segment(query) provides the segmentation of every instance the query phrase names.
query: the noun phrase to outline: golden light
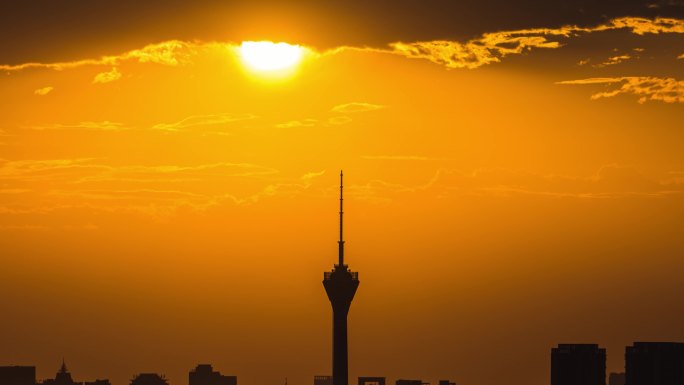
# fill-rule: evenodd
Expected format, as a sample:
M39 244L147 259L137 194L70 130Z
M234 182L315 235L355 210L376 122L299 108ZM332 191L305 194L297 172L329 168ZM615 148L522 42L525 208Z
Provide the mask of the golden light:
M257 42L251 41L246 41L241 44L239 50L240 56L245 64L251 69L258 72L273 73L293 69L301 60L304 52L304 48L298 45L291 45L283 42L275 43L268 41L261 41Z

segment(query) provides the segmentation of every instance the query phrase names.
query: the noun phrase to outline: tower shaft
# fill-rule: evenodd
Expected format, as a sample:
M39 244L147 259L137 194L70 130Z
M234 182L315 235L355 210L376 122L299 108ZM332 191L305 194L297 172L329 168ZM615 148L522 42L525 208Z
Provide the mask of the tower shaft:
M343 209L343 173L341 170L340 177L340 204L339 219L340 223L339 230L339 234L340 238L338 242L338 249L339 247L338 253L339 265L342 266L344 265L344 251L343 228L343 214L344 216Z
M332 354L333 368L333 385L348 385L348 350L347 327L347 316L354 296L359 284L358 274L349 270L344 263L343 216L343 174L340 172L340 240L338 241L339 249L339 263L335 265L332 271L324 273L324 277L323 284L332 306L333 314L333 350Z

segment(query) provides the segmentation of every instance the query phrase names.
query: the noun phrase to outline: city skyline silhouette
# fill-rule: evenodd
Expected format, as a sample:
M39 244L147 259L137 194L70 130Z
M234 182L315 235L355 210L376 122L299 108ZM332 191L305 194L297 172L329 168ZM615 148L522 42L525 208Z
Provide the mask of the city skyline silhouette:
M75 385L105 380L124 385L140 375L141 384L191 385L190 374L215 385L311 384L317 378L321 385L481 385L551 385L552 380L593 379L611 385L654 376L676 382L684 309L676 305L677 294L684 292L682 220L684 213L684 2L680 0L426 0L422 1L202 0L2 0L0 10L0 367L24 381L56 380L63 358Z

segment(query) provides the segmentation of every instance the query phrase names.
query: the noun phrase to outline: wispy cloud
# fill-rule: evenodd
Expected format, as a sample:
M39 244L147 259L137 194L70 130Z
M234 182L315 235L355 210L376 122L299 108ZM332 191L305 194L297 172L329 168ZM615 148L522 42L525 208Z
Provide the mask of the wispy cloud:
M509 55L519 55L534 49L555 49L564 45L569 38L583 34L623 29L637 35L671 33L684 33L684 20L669 18L656 18L622 17L593 27L565 26L558 28L543 28L525 29L487 33L468 41L440 40L390 43L389 48L339 47L326 51L325 54L333 54L347 50L382 52L400 55L410 58L425 59L449 68L463 68L472 69L498 62ZM193 57L203 51L218 49L225 52L238 46L229 42L207 42L171 40L148 45L144 47L119 54L72 61L47 63L33 62L18 64L0 64L0 70L10 72L31 69L42 69L63 70L85 66L104 66L115 67L127 62L152 63L167 66L179 66L193 63ZM318 56L314 50L307 48L314 56Z
M474 69L486 65L499 62L504 58L510 55L519 55L534 49L558 49L570 38L582 34L622 29L626 29L637 35L668 33L684 33L684 20L668 18L657 18L653 19L630 17L624 17L593 27L565 26L558 28L547 28L527 29L487 33L477 38L464 42L448 40L440 40L416 42L398 42L390 44L389 52L410 58L423 59L439 64L451 69Z
M117 80L121 78L122 76L121 72L115 67L113 67L112 70L99 73L94 77L93 82L95 84L102 84L112 82Z
M381 105L362 102L352 102L338 105L333 107L330 111L337 113L353 113L371 111L377 110L385 108L385 106Z
M598 64L594 65L594 67L599 68L601 68L609 66L616 65L628 60L632 59L631 55L624 54L626 55L622 55L614 56L610 57L604 61Z
M434 158L422 156L408 155L362 155L361 158L368 160L396 160L419 161L445 160L445 158Z
M303 119L301 120L294 120L282 123L276 124L275 127L280 128L290 128L307 127L311 127L315 126L318 122L318 120L316 119Z
M51 86L47 86L35 90L34 92L35 94L40 96L44 96L48 94L55 89Z
M615 77L613 78L591 78L558 82L558 84L569 85L594 85L598 84L615 85L613 89L606 91L596 93L591 96L591 100L614 97L623 94L639 96L638 102L643 104L648 101L661 101L667 103L684 103L684 82L673 78L643 77Z
M305 174L300 178L303 180L310 180L321 176L325 174L325 170L321 170L323 171L315 172L309 172Z
M611 164L600 167L596 173L586 176L575 176L548 174L502 169L478 169L470 172L448 169L439 169L428 181L414 185L408 185L376 180L360 185L349 186L348 191L358 198L380 203L415 196L446 199L450 197L467 196L496 197L508 197L525 195L552 198L579 199L618 199L632 197L654 198L675 195L684 195L684 178L680 178L678 174L667 173L665 177L646 174L632 167Z
M162 130L175 132L184 130L192 127L214 125L226 124L239 121L255 119L257 116L250 114L244 114L223 113L219 114L195 115L187 117L179 121L171 123L162 123L154 125L152 128L158 130Z
M85 66L96 66L100 65L115 66L127 61L135 61L141 63L152 63L169 66L176 66L190 63L192 56L196 54L198 49L204 47L197 43L193 43L176 40L172 40L148 45L142 48L126 52L119 55L103 56L99 58L78 60L74 61L49 63L33 62L11 65L6 64L0 65L0 70L9 72L30 69L50 69L59 71L74 68Z
M346 116L335 116L337 117L332 117L327 120L327 123L333 125L341 125L346 124L351 122L352 120L350 117Z
M24 129L39 130L88 130L111 131L120 131L132 129L132 128L122 123L109 121L106 120L97 122L91 121L87 121L70 124L63 124L57 123L41 125L23 126Z

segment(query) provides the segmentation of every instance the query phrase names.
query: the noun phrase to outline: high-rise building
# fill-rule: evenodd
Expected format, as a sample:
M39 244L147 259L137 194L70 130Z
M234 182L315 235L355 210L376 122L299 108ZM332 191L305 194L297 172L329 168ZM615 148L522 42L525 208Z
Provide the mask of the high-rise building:
M596 344L559 344L558 347L552 349L551 358L551 385L606 385L606 353L605 349L601 348Z
M620 372L622 373L610 373L609 376L608 384L611 385L625 385L626 381L626 377L624 372Z
M684 343L662 342L635 342L632 346L628 346L625 353L626 385L684 385Z
M213 370L212 366L208 364L198 364L195 369L189 372L189 385L237 385L237 376L227 376L223 375L219 372Z
M385 377L358 377L358 385L385 385Z
M36 385L36 371L35 366L0 366L0 385Z
M325 289L332 306L333 314L333 352L332 356L333 362L333 385L348 385L348 356L347 333L347 317L350 306L359 285L358 273L350 271L348 267L344 262L343 217L343 174L340 172L340 210L339 214L340 224L340 238L338 242L338 264L336 264L331 272L325 272L323 283Z

